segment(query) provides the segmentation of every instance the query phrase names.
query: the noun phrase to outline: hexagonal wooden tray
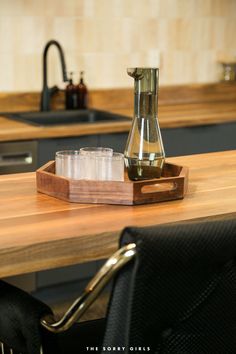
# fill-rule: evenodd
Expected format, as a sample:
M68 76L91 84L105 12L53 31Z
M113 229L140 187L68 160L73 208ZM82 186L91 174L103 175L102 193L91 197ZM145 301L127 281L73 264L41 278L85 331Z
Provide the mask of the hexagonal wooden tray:
M37 191L69 202L86 203L121 204L122 205L134 205L159 202L179 199L183 198L187 190L188 178L188 168L170 163L165 163L163 170L162 177L158 179L145 180L141 181L130 181L125 174L125 181L103 181L81 180L74 180L55 175L55 161L50 161L36 171L37 185Z

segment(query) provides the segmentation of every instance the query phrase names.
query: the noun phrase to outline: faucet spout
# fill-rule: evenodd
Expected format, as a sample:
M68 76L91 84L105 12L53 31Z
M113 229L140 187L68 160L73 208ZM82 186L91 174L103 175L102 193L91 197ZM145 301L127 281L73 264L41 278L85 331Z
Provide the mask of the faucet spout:
M57 47L59 55L62 70L62 74L63 80L64 82L68 81L66 70L66 67L64 55L62 48L58 41L54 40L51 40L46 43L43 53L43 87L41 95L41 103L40 105L41 111L46 111L50 110L50 99L53 94L58 91L58 89L55 85L51 88L48 87L48 78L47 59L48 51L50 47L50 46L54 45Z

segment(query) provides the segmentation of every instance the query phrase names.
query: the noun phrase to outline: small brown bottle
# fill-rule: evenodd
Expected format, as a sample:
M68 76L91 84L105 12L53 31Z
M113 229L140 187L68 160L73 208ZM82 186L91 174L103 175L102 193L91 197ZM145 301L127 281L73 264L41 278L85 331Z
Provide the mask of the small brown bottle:
M78 109L87 109L88 103L88 91L86 86L84 83L83 75L84 73L82 70L80 73L80 80L78 85L77 86L77 105Z
M76 85L73 84L73 72L70 72L70 76L69 83L66 87L65 92L65 103L66 109L76 109L77 107L77 90Z

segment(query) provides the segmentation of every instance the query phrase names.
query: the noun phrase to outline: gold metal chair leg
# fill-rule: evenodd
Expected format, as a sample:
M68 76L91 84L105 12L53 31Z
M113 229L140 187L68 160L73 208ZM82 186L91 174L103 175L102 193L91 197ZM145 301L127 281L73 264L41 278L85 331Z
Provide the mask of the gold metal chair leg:
M63 332L72 326L75 322L79 320L86 310L91 305L101 292L108 283L121 268L132 259L133 259L136 254L136 244L132 243L123 247L111 256L100 270L95 276L89 283L80 297L76 299L69 309L67 311L60 320L56 321L53 315L48 315L41 319L41 325L48 330L55 333Z
M0 342L0 344L1 354L5 354L5 352L4 343ZM11 348L9 348L9 354L14 354L14 350ZM40 352L40 354L43 354L43 352ZM23 353L19 353L17 354L21 354Z

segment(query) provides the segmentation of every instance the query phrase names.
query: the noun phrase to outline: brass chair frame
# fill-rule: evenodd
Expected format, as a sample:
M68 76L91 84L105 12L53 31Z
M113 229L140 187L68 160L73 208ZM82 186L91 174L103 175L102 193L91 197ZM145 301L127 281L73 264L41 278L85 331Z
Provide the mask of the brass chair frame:
M99 271L95 276L88 284L80 297L76 299L60 320L56 320L54 316L50 315L45 316L41 321L41 325L51 332L57 333L62 332L70 328L73 324L73 323L77 322L88 308L95 300L104 288L119 270L136 255L136 246L133 242L121 248L110 257Z
M106 262L94 277L88 284L84 290L82 295L77 298L65 313L58 321L54 315L48 315L42 318L40 322L42 326L51 332L55 333L59 333L65 331L70 328L73 324L79 320L85 312L96 299L105 287L121 268L134 258L136 254L136 243L131 243L117 250ZM4 348L4 344L0 342L1 354L6 354ZM14 354L14 350L10 348L10 354ZM43 354L43 349L41 346L40 354Z

